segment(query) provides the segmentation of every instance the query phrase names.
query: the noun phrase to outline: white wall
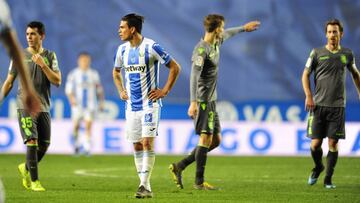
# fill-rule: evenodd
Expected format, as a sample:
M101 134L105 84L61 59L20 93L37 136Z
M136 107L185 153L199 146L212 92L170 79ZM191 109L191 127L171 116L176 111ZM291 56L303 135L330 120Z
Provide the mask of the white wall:
M212 154L225 155L282 155L287 156L308 155L310 139L306 138L306 123L260 123L238 122L222 122L222 127L223 141L220 147L212 152ZM156 141L156 150L157 154L182 154L187 153L193 149L197 142L198 136L193 134L193 124L191 121L165 120L161 120L159 128L159 135ZM122 121L112 121L96 122L93 127L92 150L92 154L128 154L132 153L132 145L125 140L124 131L124 122ZM16 120L0 119L0 153L25 153L25 147L22 142L17 121ZM49 152L52 153L69 154L73 153L73 149L71 140L72 128L72 124L70 120L52 120L52 137ZM351 156L360 156L360 127L359 123L346 123L346 139L340 141L340 155ZM323 146L325 153L327 150L327 141L325 140Z

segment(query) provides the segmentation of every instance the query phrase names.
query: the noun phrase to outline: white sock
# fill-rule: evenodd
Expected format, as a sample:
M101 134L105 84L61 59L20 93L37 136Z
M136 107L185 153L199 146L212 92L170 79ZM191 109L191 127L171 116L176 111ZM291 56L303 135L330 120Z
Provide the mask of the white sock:
M143 151L135 151L134 154L134 160L136 168L137 173L140 180L141 180L141 173L143 165ZM140 183L139 187L141 185Z
M144 185L147 190L151 191L150 180L151 174L154 166L155 160L155 152L153 151L144 151L143 158L143 164L141 178L141 185Z
M90 152L91 145L91 141L90 136L86 135L86 136L84 144L84 148L85 152Z
M74 138L74 145L76 148L80 148L81 146L80 139L79 138L79 134L77 133L75 133L73 134Z

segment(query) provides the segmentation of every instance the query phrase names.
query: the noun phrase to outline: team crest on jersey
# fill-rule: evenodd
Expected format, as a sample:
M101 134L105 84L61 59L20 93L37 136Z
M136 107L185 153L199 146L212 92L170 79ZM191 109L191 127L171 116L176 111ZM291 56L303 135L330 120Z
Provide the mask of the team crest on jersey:
M347 63L347 57L345 55L341 55L340 58L342 63L345 64Z
M153 118L152 120L152 113L147 113L149 114L145 114L144 121L145 122L152 122Z
M139 52L139 57L144 57L145 55L145 53L140 51Z

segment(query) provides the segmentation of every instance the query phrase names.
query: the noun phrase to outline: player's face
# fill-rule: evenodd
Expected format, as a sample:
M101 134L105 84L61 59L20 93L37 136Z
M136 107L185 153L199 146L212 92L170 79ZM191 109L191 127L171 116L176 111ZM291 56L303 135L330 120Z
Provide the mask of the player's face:
M44 40L44 35L40 35L37 28L32 28L28 27L26 30L26 36L27 42L29 47L36 47L34 48L41 46L42 42L43 38Z
M216 36L218 39L222 37L224 31L224 27L225 23L223 21L220 26L221 27L219 27L215 30L216 34Z
M132 39L132 29L130 29L126 21L121 21L119 27L118 33L120 37L121 40L124 41L128 41Z
M89 68L91 63L91 59L90 56L86 55L80 55L78 59L78 65L81 69L85 70Z
M338 44L340 43L340 39L342 38L343 33L341 33L338 25L328 25L327 28L326 37L328 41L328 44Z

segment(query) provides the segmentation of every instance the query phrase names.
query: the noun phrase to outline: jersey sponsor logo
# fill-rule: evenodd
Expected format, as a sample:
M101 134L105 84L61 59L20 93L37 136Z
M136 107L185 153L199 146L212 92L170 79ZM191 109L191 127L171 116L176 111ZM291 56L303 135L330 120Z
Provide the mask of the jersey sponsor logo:
M326 60L330 58L329 56L322 56L318 59L321 61Z
M140 65L132 65L124 68L126 72L145 72L146 66Z

